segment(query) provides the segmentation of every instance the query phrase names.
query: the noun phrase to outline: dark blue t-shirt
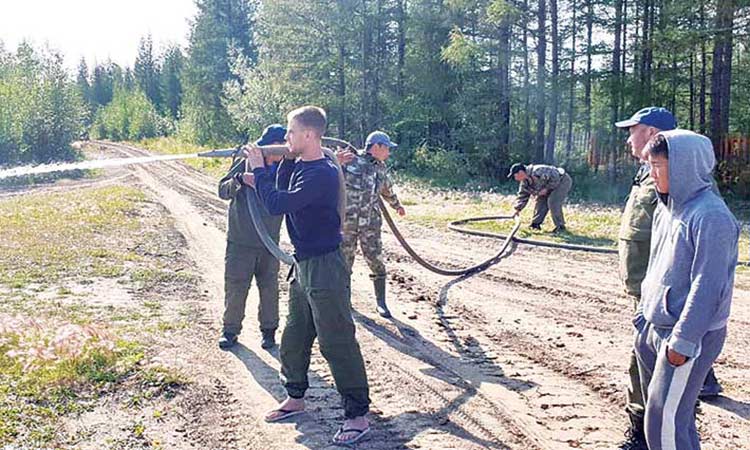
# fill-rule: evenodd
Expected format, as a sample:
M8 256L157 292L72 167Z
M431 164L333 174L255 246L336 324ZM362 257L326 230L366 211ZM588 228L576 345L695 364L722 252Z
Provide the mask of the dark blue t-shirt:
M271 171L267 168L257 168L253 170L256 188L265 207L271 215L285 214L288 233L295 249L297 260L304 260L336 250L342 241L340 216L338 212L339 190L338 170L332 161L325 157L314 161L299 161L283 160L278 166L275 187Z

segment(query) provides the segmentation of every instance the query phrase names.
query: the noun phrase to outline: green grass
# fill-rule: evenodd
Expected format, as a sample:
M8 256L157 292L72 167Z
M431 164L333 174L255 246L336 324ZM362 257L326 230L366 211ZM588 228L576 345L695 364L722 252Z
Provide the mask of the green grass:
M10 444L31 448L48 448L58 437L61 418L94 408L100 402L99 397L115 391L146 400L161 395L172 396L185 381L182 375L161 367L146 367L146 343L169 332L190 327L190 319L178 311L172 318L169 309L163 307L161 294L128 303L104 304L88 301L92 296L74 293L73 285L94 285L104 277L117 277L117 283L136 287L137 292L170 292L165 287L190 290L196 277L179 269L171 270L177 254L174 242L161 236L165 222L154 216L145 195L138 188L121 187L83 188L71 192L31 194L0 200L0 359L0 447ZM94 290L92 295L101 296L108 293Z
M101 328L89 326L84 327L65 321L32 319L6 315L0 317L0 446L20 441L31 445L42 446L55 437L55 425L61 416L85 410L89 401L97 396L99 391L109 384L119 382L131 374L144 357L143 349L138 344L120 339Z
M196 153L211 150L211 148L183 142L174 137L161 137L146 139L131 144L159 154L179 154ZM183 161L192 167L215 178L221 178L228 170L230 163L230 158L201 158L197 157L187 159Z
M109 277L121 276L124 272L123 263L133 257L124 249L117 248L115 231L135 231L140 223L134 215L146 196L135 188L115 186L100 188L86 188L70 192L14 197L0 202L0 283L16 288L21 288L31 283L47 284L59 280L62 276L86 278L98 276Z
M406 217L396 220L404 220L439 229L446 229L449 222L469 217L511 214L515 196L511 193L492 193L468 190L442 189L426 185L420 181L412 178L400 178L400 183L396 189L407 211ZM611 204L574 203L566 205L564 210L568 232L557 235L549 233L553 227L549 214L543 226L543 231L536 231L528 228L533 214L533 198L521 214L522 227L516 236L523 238L570 244L615 248L620 224L621 212L621 205ZM512 220L471 223L464 226L469 228L503 234L510 232L513 226ZM742 233L740 239L740 260L746 260L749 242L747 233ZM741 205L730 203L739 220L747 219L748 210Z

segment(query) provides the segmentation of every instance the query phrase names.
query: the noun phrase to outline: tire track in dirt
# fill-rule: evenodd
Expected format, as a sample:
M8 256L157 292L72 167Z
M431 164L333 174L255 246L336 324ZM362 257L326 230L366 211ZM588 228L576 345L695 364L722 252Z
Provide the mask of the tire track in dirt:
M494 418L495 414L489 412L479 418L475 411L480 405L465 408L459 404L454 410L441 412L440 406L451 400L451 394L459 398L467 395L461 389L451 388L450 382L439 388L433 387L436 380L401 364L395 365L391 360L403 361L404 355L398 354L371 335L368 339L361 339L362 345L367 349L365 356L369 360L368 368L371 374L373 396L376 404L392 405L394 397L401 404L413 404L416 398L422 407L410 413L412 406L403 411L396 417L380 417L376 410L373 421L379 425L373 435L373 442L364 442L360 448L408 448L411 438L421 438L425 443L420 446L428 448L438 448L433 445L448 445L454 439L458 448L517 448L521 446L535 448L552 448L542 444L533 446L533 441L525 437L521 427L517 427L511 432L505 431L505 426L494 419L487 423L486 417ZM330 378L322 358L318 357L312 361L311 368L319 374L324 383ZM323 415L332 415L327 419L336 419L340 413L338 405L325 404L317 413ZM172 175L158 174L149 171L149 175L139 174L143 178L153 177L157 183L173 180ZM437 412L425 414L423 418L425 430L414 430L414 415L419 416L432 409ZM390 383L383 383L381 375L402 373ZM328 404L336 397L330 385L321 397L329 397ZM147 184L167 197L162 200L170 200L171 196L148 180ZM436 431L434 438L422 438L417 431ZM311 391L310 399L319 405L320 397ZM378 401L379 393L384 393L387 400ZM373 344L381 347L374 352L368 348ZM135 151L129 148L123 152L133 155ZM392 385L399 385L399 390L394 393ZM428 370L441 369L429 366ZM136 171L148 172L145 168ZM404 395L403 391L415 395ZM508 446L504 442L509 442L513 447ZM449 377L448 373L440 377ZM506 417L512 423L512 417ZM408 442L404 436L410 437Z
M371 376L374 405L373 421L376 425L371 441L362 444L360 448L449 448L452 442L462 442L458 448L551 447L611 448L624 428L625 416L620 410L626 367L628 323L622 320L630 312L629 300L619 292L615 265L610 257L598 255L570 255L566 252L521 246L513 256L513 264L502 263L477 276L454 285L415 266L403 253L388 233L384 239L392 275L390 291L397 294L393 310L404 316L416 311L413 327L362 314L358 317L361 342ZM404 230L423 248L430 247L430 257L451 266L465 265L476 257L476 251L498 244L492 240L443 234L409 225ZM728 405L739 413L728 413L719 406L704 405L701 429L715 448L736 448L746 434L748 413L742 416L742 405ZM168 175L151 173L172 188L175 174L190 178L190 191L180 191L198 208L204 221L215 223L224 221L223 214L200 203L216 203L213 180L178 163L168 164L177 167ZM341 419L324 362L318 357L313 362L314 371L321 378L317 393L311 391L316 417L310 419L321 433L333 433L330 420ZM493 435L485 429L503 420L503 405L508 416L524 415L538 421L540 446L510 425ZM353 303L356 310L369 312L373 307L363 263L359 257L353 279ZM732 379L741 379L746 370L741 354L730 350L725 358ZM607 367L597 361L605 348L612 354ZM273 367L274 361L258 350L256 357ZM406 373L399 364L403 358L410 358ZM437 383L438 397L427 388ZM536 376L544 382L529 388ZM442 290L451 294L441 303ZM446 409L437 406L454 404L459 407ZM578 308L578 315L570 315L570 308ZM746 312L738 319L744 323ZM402 283L392 277L403 277Z
M624 389L632 329L628 326L632 311L629 299L620 293L616 270L604 276L599 269L588 275L588 268L563 263L552 265L544 253L550 252L534 250L515 255L513 265L501 263L462 285L451 298L457 315L472 325L481 323L484 332L497 345L510 346L518 354L525 355L537 363L584 384L610 404L609 408L619 417L615 426L619 430L624 430ZM710 404L702 404L702 414L699 421L704 441L711 448L742 448L737 443L750 433L750 407L748 402L722 397ZM731 397L748 398L749 391L740 380L747 378L747 367L743 358L748 341L748 328L740 326L747 321L748 310L737 306L748 302L748 292L737 289L735 297L734 315L730 324L730 338L718 363L719 376ZM449 245L436 245L442 237L434 237L421 226L411 232L420 240L430 243L430 256L448 265L462 266L472 263L475 248L488 248L494 241L454 235ZM424 297L435 299L435 287L441 278L409 264L394 239L386 239L386 247L403 277L422 281L418 289L407 289L407 298ZM560 279L567 280L569 286L562 290L548 285ZM569 293L579 291L586 293L580 301ZM607 285L614 287L609 295L600 294ZM497 285L486 281L508 280L512 282ZM594 281L601 287L595 290L589 289ZM508 293L498 287L511 288ZM605 265L615 267L612 260ZM504 320L509 313L512 321ZM492 299L487 306L489 292ZM547 279L546 284L536 281Z

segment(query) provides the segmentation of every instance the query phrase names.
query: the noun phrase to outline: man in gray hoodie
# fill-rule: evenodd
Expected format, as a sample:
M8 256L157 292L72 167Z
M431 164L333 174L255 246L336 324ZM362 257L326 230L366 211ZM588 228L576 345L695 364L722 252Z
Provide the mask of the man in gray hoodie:
M732 295L735 269L738 253L739 226L724 202L712 189L712 173L715 163L714 151L708 138L686 130L674 130L660 133L650 142L645 151L659 198L654 217L649 264L641 290L641 300L634 322L636 328L635 347L646 405L645 419L646 439L650 450L672 449L689 450L701 448L695 424L695 405L702 385L711 366L720 353L725 339Z

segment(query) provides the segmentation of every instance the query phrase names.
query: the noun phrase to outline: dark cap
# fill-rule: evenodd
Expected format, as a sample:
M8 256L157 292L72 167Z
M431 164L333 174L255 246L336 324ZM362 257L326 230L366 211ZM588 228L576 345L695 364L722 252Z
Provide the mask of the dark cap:
M381 131L374 131L368 135L365 144L366 148L374 144L380 144L385 145L391 148L396 148L397 144L391 141L389 136L385 133Z
M629 119L614 123L617 128L629 128L635 125L640 124L648 125L663 131L673 130L677 127L676 120L672 113L668 110L662 107L647 107L638 111Z
M518 163L514 163L511 167L507 177L511 178L517 173L521 171L526 171L526 168L524 164Z
M285 127L279 124L273 124L265 128L261 136L254 144L261 146L268 145L278 142L285 142L285 138L287 131Z

